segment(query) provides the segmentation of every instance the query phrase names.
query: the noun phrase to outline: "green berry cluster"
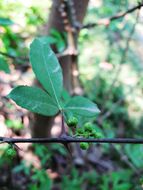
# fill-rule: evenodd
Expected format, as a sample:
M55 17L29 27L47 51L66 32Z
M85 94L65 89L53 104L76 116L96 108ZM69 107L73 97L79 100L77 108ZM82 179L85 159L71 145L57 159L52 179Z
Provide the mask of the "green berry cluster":
M66 120L66 122L69 127L75 128L76 132L76 134L75 135L80 137L87 138L100 138L102 137L100 133L95 130L92 124L93 123L88 122L83 125L83 127L81 127L77 128L78 122L78 121L77 117L76 117L71 114L67 114L66 116L65 114ZM92 143L82 142L80 144L81 149L86 150L90 147L88 146Z
M102 136L100 133L95 130L90 122L86 123L82 126L84 127L78 128L77 127L76 134L76 135L81 137L88 138L101 138ZM85 150L89 148L89 144L92 144L90 143L83 142L81 143L80 144L81 149Z
M67 125L70 127L75 127L75 129L78 123L78 119L75 117L73 116L71 117L67 120Z
M80 148L84 150L87 150L89 147L89 143L83 142L80 143Z
M86 123L82 126L84 127L78 128L77 128L76 132L77 136L81 136L87 138L91 138L89 137L96 138L100 138L103 136L98 132L96 131L90 122Z

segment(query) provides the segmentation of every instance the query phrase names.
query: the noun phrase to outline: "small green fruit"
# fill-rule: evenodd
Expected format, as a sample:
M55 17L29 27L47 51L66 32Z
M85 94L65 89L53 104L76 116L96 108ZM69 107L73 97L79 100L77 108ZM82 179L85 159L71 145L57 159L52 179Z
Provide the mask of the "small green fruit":
M93 137L96 138L101 138L102 137L101 133L98 132L94 130L92 134Z
M85 142L81 142L80 144L80 148L84 150L87 150L89 148L89 144Z
M96 134L96 138L102 138L102 134L98 132Z
M84 138L89 138L90 136L89 132L87 132L85 131L83 135Z
M85 131L90 132L94 131L93 130L92 124L89 122L88 122L84 124L84 127Z
M77 118L73 116L74 117L70 117L67 122L67 125L71 127L76 127L78 123L78 119Z
M10 148L6 151L6 155L12 157L14 157L16 155L16 151L12 148Z
M76 132L80 135L83 135L84 133L84 129L80 127L81 128L77 128Z

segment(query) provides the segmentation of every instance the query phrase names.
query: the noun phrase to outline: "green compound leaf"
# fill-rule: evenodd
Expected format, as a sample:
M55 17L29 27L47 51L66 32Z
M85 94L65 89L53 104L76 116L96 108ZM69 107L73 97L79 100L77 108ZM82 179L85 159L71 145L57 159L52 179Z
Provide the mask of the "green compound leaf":
M61 109L60 100L59 102L63 88L63 77L61 68L57 58L56 57L56 56L50 47L48 42L43 40L44 39L36 38L32 43L30 47L30 61L32 65L32 68L37 78L43 86L48 93L49 93L56 103L60 110Z
M73 113L74 114L83 116L88 117L93 117L95 116L100 112L96 104L95 104L86 98L85 98L81 96L74 96L65 106L64 110L67 111L69 111Z
M20 106L31 111L32 112L47 116L52 116L56 114L59 110L55 103L54 103L52 99L46 92L41 89L36 87L23 86L19 86L15 88L14 88L8 96L8 98L10 98L13 100Z
M9 66L5 60L1 55L0 58L0 70L4 71L6 73L10 73L10 71Z
M15 23L13 21L7 18L1 18L0 16L0 25L2 26L6 26L13 25Z

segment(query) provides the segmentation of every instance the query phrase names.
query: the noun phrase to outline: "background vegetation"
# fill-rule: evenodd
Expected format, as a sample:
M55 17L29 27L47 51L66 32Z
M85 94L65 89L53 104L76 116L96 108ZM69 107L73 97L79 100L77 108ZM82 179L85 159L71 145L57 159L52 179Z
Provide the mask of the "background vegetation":
M78 41L80 79L84 90L85 96L89 97L92 101L96 102L102 112L97 118L93 120L93 127L102 134L103 137L123 137L142 138L143 130L143 102L142 98L143 94L143 56L142 52L143 48L143 34L142 30L143 18L143 14L142 9L133 12L120 19L111 22L108 26L102 25L98 25L90 30L86 28L81 30ZM3 143L0 147L0 189L37 190L53 190L64 189L72 190L89 189L106 190L110 189L117 190L139 190L143 189L143 145L114 145L110 144L92 145L87 151L74 148L75 154L74 158L70 159L68 154L62 145L58 144L52 144L47 147L40 145L19 144L19 148L14 149L9 145ZM41 2L37 1L3 0L0 3L0 99L0 136L13 137L30 137L29 122L33 119L33 115L17 106L6 98L12 87L21 84L32 85L34 78L33 73L29 65L28 59L29 45L34 37L42 34L43 27L47 22L47 16L50 11L51 1L45 0ZM136 5L138 1L125 0L115 1L100 0L96 1L90 0L84 23L93 22L97 21L102 18L107 18L121 11L124 12L130 7ZM57 30L52 30L47 38L51 44L55 44L59 52L62 52L66 46L65 39L67 34L60 34ZM58 128L59 122L57 117L54 126L53 134ZM40 126L41 131L43 126Z

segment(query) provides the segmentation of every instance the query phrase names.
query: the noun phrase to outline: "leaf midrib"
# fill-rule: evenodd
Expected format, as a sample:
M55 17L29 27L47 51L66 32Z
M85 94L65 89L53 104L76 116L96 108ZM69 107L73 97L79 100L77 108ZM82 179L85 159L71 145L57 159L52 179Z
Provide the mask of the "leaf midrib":
M48 73L48 77L49 77L52 88L55 98L56 101L59 109L60 111L62 109L59 102L57 97L56 94L52 81L52 80L49 73L48 68L47 70L46 59L44 53L43 54L44 51L42 51L42 56L43 56L44 60L44 64L47 72ZM42 47L41 42L40 44L42 48L42 50L43 50L43 48L44 44Z
M91 109L92 108L79 107L68 107L67 105L66 109L74 110L72 109L76 110L80 110L78 109L82 110L86 110L89 111L94 112L98 109L95 108Z

